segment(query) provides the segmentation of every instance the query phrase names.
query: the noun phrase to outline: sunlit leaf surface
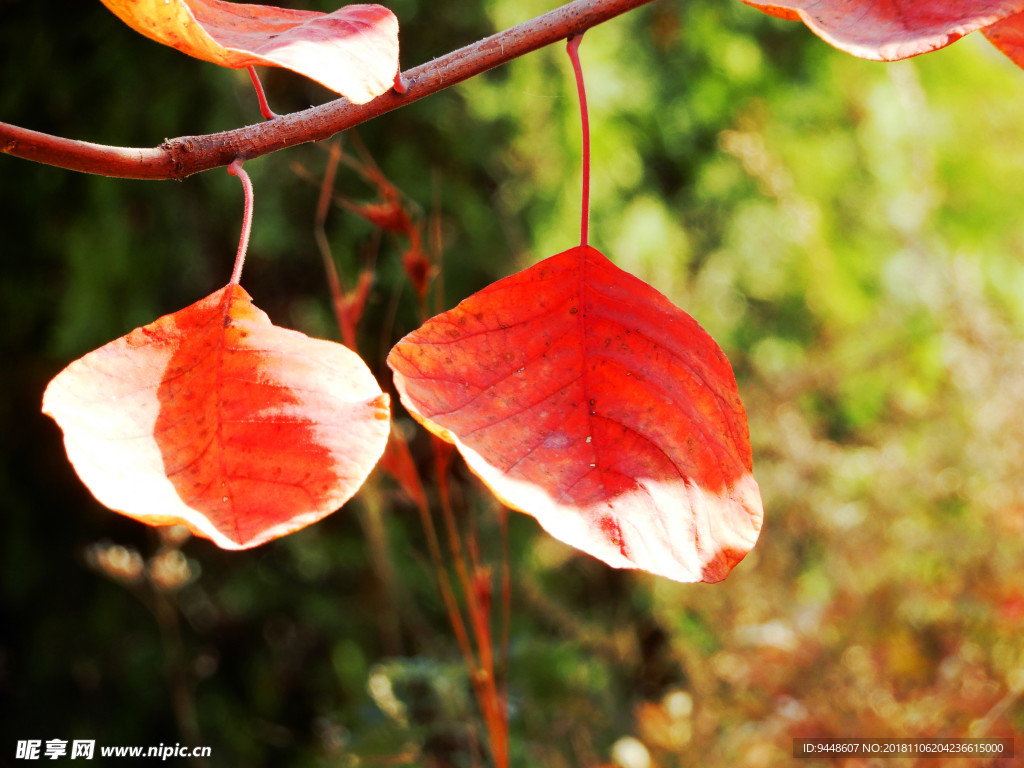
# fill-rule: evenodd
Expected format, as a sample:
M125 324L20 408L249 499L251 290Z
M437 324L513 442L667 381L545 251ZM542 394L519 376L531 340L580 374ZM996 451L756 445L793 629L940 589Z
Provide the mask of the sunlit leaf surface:
M748 4L775 16L801 20L816 34L835 47L864 59L892 61L922 54L948 45L964 35L995 23L1008 16L1024 10L1024 0L859 0L775 0L771 3L743 0Z
M111 11L141 34L195 57L228 67L238 68L254 65L276 66L293 70L358 103L365 103L392 87L398 68L398 23L394 14L384 6L368 4L350 5L328 14L319 12L212 0L101 0Z
M681 581L720 581L753 546L762 523L761 500L752 473L747 423L728 361L710 336L690 317L647 284L619 269L595 249L583 246L568 250L488 287L403 338L388 359L403 403L426 427L458 447L469 465L507 505L533 515L552 535L617 567L640 568Z
M358 356L343 346L272 325L240 286L229 286L192 305L103 346L70 365L51 382L44 395L43 410L62 426L67 454L79 476L102 504L151 525L181 523L224 548L249 548L311 524L338 508L356 492L384 450L389 428L389 400Z

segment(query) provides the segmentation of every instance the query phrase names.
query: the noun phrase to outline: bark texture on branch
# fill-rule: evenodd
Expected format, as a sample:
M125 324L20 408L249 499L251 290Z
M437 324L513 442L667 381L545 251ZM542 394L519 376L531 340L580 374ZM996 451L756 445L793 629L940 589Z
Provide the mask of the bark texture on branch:
M201 171L230 164L235 158L249 159L303 143L322 140L540 48L565 39L653 0L576 0L554 10L402 73L408 90L401 95L392 90L364 105L355 105L343 98L258 124L213 134L169 139L156 148L112 147L48 135L0 122L0 151L20 158L77 171L114 177L142 179L181 179Z

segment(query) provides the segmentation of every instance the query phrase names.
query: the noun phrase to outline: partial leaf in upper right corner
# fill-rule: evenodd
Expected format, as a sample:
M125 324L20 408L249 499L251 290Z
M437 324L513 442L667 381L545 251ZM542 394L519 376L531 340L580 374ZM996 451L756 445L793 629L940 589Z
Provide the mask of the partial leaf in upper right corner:
M1019 67L1024 68L1024 11L1008 17L986 28L982 31L986 38Z
M947 46L968 33L987 27L1024 10L1024 0L857 0L774 0L770 2L742 0L747 4L779 18L802 21L816 34L834 47L858 57L871 60L890 61L911 57Z

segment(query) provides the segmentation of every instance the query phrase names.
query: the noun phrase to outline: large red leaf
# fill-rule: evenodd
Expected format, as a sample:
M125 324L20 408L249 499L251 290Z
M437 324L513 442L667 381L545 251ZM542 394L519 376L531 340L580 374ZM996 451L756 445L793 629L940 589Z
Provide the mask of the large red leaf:
M66 451L80 478L104 505L152 525L181 523L225 549L249 548L313 523L338 508L356 492L382 453L389 433L388 399L357 355L343 346L272 325L241 287L231 285L186 308L161 318L84 356L55 377L44 394L43 410L63 428Z
M254 65L278 66L298 72L345 96L354 103L365 103L392 87L398 70L398 22L391 10L379 5L350 5L328 14L318 12L212 0L101 0L108 8L135 30L148 37L198 58L228 67L238 68Z
M643 569L681 581L719 581L754 545L763 520L759 491L751 473L751 454L745 415L728 361L710 336L688 315L647 284L619 269L591 246L579 246L487 287L405 337L388 357L403 404L427 428L457 446L468 464L505 504L534 516L552 535L615 566Z
M800 19L814 32L835 47L865 59L890 61L914 56L946 46L968 33L990 25L1010 15L1024 10L1024 0L773 0L766 2L742 0L772 15Z

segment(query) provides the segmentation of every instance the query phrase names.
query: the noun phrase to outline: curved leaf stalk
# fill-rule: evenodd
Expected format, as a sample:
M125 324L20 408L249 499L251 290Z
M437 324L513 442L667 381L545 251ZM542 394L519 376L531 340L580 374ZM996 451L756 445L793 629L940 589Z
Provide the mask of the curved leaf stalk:
M590 203L590 182L591 148L589 119L583 74L578 52L583 36L582 32L571 37L567 42L567 52L572 63L576 82L581 114L582 154L582 192L581 215L581 246L588 246L588 238Z
M265 91L257 73L253 65L248 65L247 69L257 95L261 114L265 119L270 120L279 116L270 108L266 98Z
M239 285L251 231L254 199L253 188L250 178L242 167L242 161L237 158L228 165L227 170L229 174L238 177L243 187L244 198L242 231L233 270L229 281L229 285Z

